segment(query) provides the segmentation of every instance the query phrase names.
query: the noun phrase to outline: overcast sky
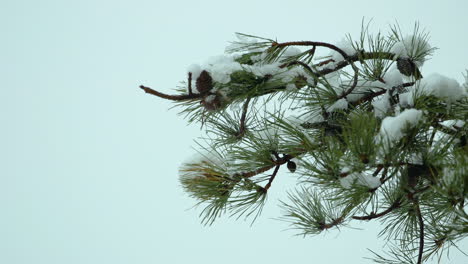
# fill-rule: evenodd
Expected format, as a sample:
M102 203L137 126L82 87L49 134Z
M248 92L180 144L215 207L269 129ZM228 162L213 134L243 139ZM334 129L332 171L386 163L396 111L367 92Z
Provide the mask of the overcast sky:
M378 223L356 224L314 237L297 237L287 224L273 219L280 216L278 201L294 184L291 173L280 174L272 189L264 213L252 227L248 221L221 218L212 227L202 227L198 217L200 210L190 209L194 202L183 193L178 181L178 165L193 152L193 139L201 135L199 126L188 126L169 102L145 94L136 87L144 84L168 93L181 81L186 80L186 67L193 63L200 63L210 56L221 54L235 32L254 34L285 41L296 40L339 41L348 33L358 37L362 18L373 19L372 29L386 31L396 20L408 34L416 21L431 34L431 45L438 47L433 59L425 63L422 73L438 72L461 81L464 70L468 68L467 1L376 1L275 1L239 1L82 0L78 1L56 0L1 0L0 5L0 125L0 264L43 264L198 263L212 264L265 263L365 263L370 255L366 248L379 251L384 241L377 239ZM467 257L452 249L452 259L446 263L464 263ZM468 248L467 240L460 247Z

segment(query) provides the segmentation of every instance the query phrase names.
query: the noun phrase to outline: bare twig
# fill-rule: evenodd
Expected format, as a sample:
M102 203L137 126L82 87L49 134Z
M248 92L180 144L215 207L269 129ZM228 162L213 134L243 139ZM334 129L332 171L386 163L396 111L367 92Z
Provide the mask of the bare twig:
M152 88L141 85L139 87L147 93L166 99L176 101L182 101L186 100L197 99L202 97L202 95L198 94L190 94L174 95L170 95L162 93L152 89Z
M246 128L245 124L246 120L247 110L248 112L248 106L251 98L249 96L245 102L243 106L243 111L241 116L239 130L235 136L238 138L240 138L245 134Z
M268 183L265 185L264 190L266 191L270 188L273 181L276 176L281 165L277 165L275 168L274 172L273 173L270 177Z
M353 219L358 220L369 220L381 217L386 215L396 209L400 207L401 203L401 198L399 198L388 208L385 210L379 213L377 213L371 212L369 215L365 216L352 216Z
M322 230L329 229L333 227L338 225L343 222L344 218L345 217L340 217L336 219L335 219L330 223L319 223L319 229Z
M289 42L279 43L274 42L271 47L276 47L295 46L311 46L318 47L316 46L326 47L330 49L334 50L339 53L346 59L349 57L343 50L332 44L327 43L323 42L307 41L297 41L293 42Z
M349 103L353 106L356 106L368 101L369 101L378 96L385 94L388 91L386 90L376 92L372 93L354 102ZM392 89L396 87L397 87L396 89L407 87L411 86L415 84L414 82L410 82L408 83L404 83L400 85L392 87Z
M415 199L413 199L419 224L419 248L417 264L421 264L422 262L422 258L424 247L424 223L421 212L419 202L416 197Z
M188 89L189 95L190 95L194 94L192 92L191 82L192 84L192 72L189 72L188 75Z
M287 163L287 162L295 157L294 155L286 154L284 154L283 157L279 157L275 160L273 164L266 166L263 167L253 171L246 172L234 174L234 177L249 178L265 172L279 165L282 165ZM296 154L296 156L300 155L306 152L304 149L303 153Z

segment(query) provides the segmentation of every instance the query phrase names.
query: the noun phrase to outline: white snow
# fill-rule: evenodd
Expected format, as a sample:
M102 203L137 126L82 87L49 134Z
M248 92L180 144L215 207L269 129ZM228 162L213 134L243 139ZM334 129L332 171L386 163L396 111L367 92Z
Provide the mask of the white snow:
M200 65L198 64L192 64L186 68L188 73L192 73L192 82L191 80L192 93L197 94L195 93L199 93L199 91L198 90L194 88L196 83L196 81L202 71L202 69Z
M281 72L288 72L285 70L279 68L280 63L275 63L263 65L242 65L235 61L235 56L220 55L218 56L214 56L210 58L204 63L201 66L197 64L193 64L188 67L188 71L192 73L192 87L202 70L206 70L210 75L214 82L225 84L229 83L231 79L230 76L233 72L244 70L249 71L258 76L263 76L268 74L275 75ZM295 77L300 72L304 71L299 69L294 69L293 73L282 73L286 76L291 76Z
M220 55L209 58L203 68L209 72L212 78L216 82L225 84L230 81L230 74L236 71L242 70L241 64L235 61L233 56Z
M344 98L341 99L337 100L336 102L329 107L328 108L326 111L328 112L332 112L336 110L348 109L348 101Z
M431 55L431 47L427 41L423 38L413 35L409 35L404 38L400 41L394 44L395 45L391 48L391 52L395 54L397 57L406 58L413 58L417 59L414 62L417 67L421 67L427 59L426 56Z
M343 51L349 56L351 56L355 54L356 52L355 48L353 46L353 42L348 39L343 39L339 41L334 45ZM336 51L332 50L330 53L331 57L335 62L339 62L343 60L344 60L344 58L341 54Z
M417 124L421 119L424 113L420 110L414 109L406 109L398 115L394 117L386 117L382 122L380 130L380 135L381 139L385 142L392 142L397 141L404 137L404 129L409 127L413 127L417 125Z
M294 67L287 71L280 73L278 77L279 78L285 83L291 82L295 77L300 76L306 76L306 74L303 68L298 67Z
M280 64L281 63L276 62L275 63L260 65L254 65L248 66L250 65L244 65L245 68L250 70L251 72L257 76L264 76L268 74L273 75L275 75L282 71L286 71L283 69L279 68Z
M338 52L334 50L330 50L329 54L327 57L333 61L326 64L316 68L319 70L327 69L331 69L335 68L337 63L344 60L344 57ZM343 39L333 44L340 49L349 56L353 56L357 52L353 46L353 42L348 39Z
M391 109L391 105L389 100L389 96L388 92L387 92L378 99L372 102L372 105L374 109L374 113L376 117L381 118L385 117L386 113Z
M286 48L282 54L281 58L282 57L288 57L297 55L301 53L302 52L299 48L295 47L289 47L287 48Z
M447 120L440 123L440 124L446 127L455 131L459 128L463 127L465 125L465 121L461 120Z
M192 81L195 81L199 76L202 71L203 71L200 65L198 64L192 64L188 67L187 68L187 72L191 72L192 74Z
M297 90L297 87L294 85L296 84L290 83L286 85L286 90L289 91Z
M453 102L467 96L467 92L455 79L449 78L440 74L436 73L432 73L432 74L422 79L419 84L419 89L420 87L422 93L428 95L432 95L444 99L448 102Z
M396 67L392 67L387 71L383 77L383 81L384 80L387 87L387 88L391 88L402 84L403 82L403 76L400 72Z
M414 106L414 90L409 90L411 91L399 94L399 103L402 107L406 108Z
M340 178L340 183L342 187L346 189L350 189L353 184L358 184L360 185L369 187L370 189L374 189L380 186L381 184L380 180L378 177L374 177L371 175L364 173L355 172L345 177Z

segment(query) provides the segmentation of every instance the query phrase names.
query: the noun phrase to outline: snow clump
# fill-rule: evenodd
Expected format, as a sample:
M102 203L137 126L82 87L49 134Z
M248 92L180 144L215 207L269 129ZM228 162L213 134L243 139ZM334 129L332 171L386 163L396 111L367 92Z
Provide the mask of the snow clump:
M467 92L455 79L449 78L440 74L436 73L432 73L432 74L424 78L420 82L420 88L423 94L436 96L436 97L445 99L448 102L453 102L467 96Z
M340 179L340 183L342 187L346 189L350 189L351 188L353 184L358 184L360 185L369 187L370 189L374 189L380 186L381 184L380 180L378 177L374 177L371 175L363 173L358 173L356 172L341 178Z
M424 36L410 35L404 38L400 41L395 43L391 49L391 52L395 54L396 57L403 58L411 58L415 64L418 68L422 66L427 59L427 57L431 55L433 50L429 44Z
M398 115L394 117L387 117L383 119L380 130L380 139L386 142L393 142L398 141L404 137L404 130L408 128L415 127L420 120L422 119L423 113L421 110L413 109L406 109Z

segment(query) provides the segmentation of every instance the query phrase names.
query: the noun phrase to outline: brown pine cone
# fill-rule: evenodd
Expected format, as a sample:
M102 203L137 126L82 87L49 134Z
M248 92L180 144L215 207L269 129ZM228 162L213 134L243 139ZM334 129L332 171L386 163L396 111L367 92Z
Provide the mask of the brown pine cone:
M409 58L398 58L397 61L397 67L400 72L401 73L406 76L414 76L416 80L422 78L422 76L419 70L413 61Z
M196 81L196 88L200 94L204 94L210 91L213 87L213 82L211 77L207 71L203 70L200 74Z

